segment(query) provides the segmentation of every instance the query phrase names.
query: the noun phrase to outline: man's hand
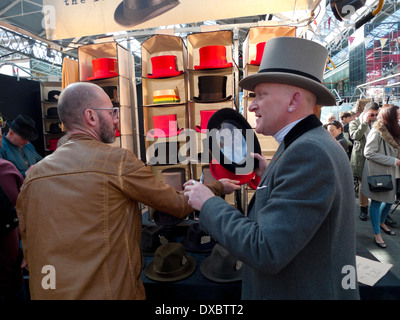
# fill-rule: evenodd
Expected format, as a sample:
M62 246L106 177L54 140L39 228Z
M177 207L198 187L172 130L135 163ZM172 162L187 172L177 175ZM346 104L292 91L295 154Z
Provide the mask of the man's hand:
M221 179L218 180L224 185L224 194L230 194L236 190L238 190L240 189L240 185L238 185L239 181L237 180L233 180L225 178Z
M189 205L194 209L198 211L201 211L201 209L204 203L210 198L215 196L213 193L209 188L202 184L193 180L188 180L184 185L185 189L184 190L184 195L187 200Z
M266 158L261 155L257 153L252 153L251 151L250 155L259 161L259 165L257 169L254 170L254 172L258 175L256 176L262 177L265 171L268 166L268 162Z

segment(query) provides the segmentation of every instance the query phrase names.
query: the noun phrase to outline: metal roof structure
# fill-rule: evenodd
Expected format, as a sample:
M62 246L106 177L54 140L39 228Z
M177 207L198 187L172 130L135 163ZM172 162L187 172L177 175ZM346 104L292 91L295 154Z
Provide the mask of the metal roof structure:
M65 55L77 59L77 46L92 43L99 35L53 41L46 40L46 33L43 27L43 0L1 0L0 5L0 67L7 64L25 69L26 73L34 78L41 79L50 76L61 76L62 60ZM349 22L336 20L332 13L328 0L319 0L315 2L316 6L306 13L302 12L297 16L296 12L277 14L269 14L224 20L200 22L193 24L157 27L175 29L175 35L183 37L190 33L199 32L202 25L213 24L219 24L221 29L234 29L236 38L240 44L244 41L249 27L256 26L261 21L275 21L279 24L294 25L305 31L303 36L321 43L329 50L331 60L335 65L339 65L348 59L348 38L354 31ZM123 31L110 34L116 41L129 48L138 59L135 59L137 74L141 74L140 58L141 52L141 43L157 32L155 28L145 30ZM371 22L377 23L384 22L400 22L400 5L398 0L386 0L381 11ZM362 16L367 12L373 10L376 6L379 0L367 0L366 5L355 13L354 20ZM382 24L382 27L378 27L373 30L373 36L381 37L388 32L386 28L387 24ZM29 62L28 67L21 67L21 62ZM309 16L308 20L298 20L306 14Z

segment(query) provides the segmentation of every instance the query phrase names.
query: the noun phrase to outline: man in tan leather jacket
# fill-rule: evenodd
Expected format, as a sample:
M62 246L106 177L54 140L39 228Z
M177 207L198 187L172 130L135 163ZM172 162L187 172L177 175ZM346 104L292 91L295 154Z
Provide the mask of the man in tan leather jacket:
M179 193L172 187L158 181L144 163L128 150L107 145L115 140L115 131L118 120L118 115L106 93L98 86L88 83L75 83L64 89L59 99L58 110L60 118L66 127L70 138L65 144L32 168L21 190L17 205L24 256L28 263L30 276L30 293L32 299L145 299L145 291L141 280L142 260L140 245L142 224L138 204L140 202L159 210L181 218L194 210L185 201L183 193ZM216 181L210 188L215 194L220 195L224 192L230 193L237 187L226 181Z

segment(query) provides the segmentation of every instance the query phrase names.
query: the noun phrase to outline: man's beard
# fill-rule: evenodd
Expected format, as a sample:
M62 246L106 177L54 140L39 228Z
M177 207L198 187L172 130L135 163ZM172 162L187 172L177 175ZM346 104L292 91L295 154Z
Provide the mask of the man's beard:
M112 143L116 140L115 133L115 128L117 128L113 125L112 129L109 124L104 120L103 116L101 116L99 117L100 121L100 130L99 135L100 141L102 141L104 143Z

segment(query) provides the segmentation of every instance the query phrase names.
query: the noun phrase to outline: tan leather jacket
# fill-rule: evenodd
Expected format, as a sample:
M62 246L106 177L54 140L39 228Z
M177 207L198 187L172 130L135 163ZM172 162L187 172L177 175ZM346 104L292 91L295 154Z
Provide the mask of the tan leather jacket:
M25 180L18 199L17 208L20 224L20 230L24 255L29 267L30 279L30 291L32 299L145 299L145 291L141 280L142 260L140 245L142 224L138 204L140 202L178 217L183 217L194 210L184 200L183 194L157 180L150 170L129 151L119 148L113 148L92 138L85 136L75 136L55 152L38 163ZM50 265L55 268L55 289L43 289L51 283L51 272L45 268ZM218 181L212 191L220 195L224 186Z

